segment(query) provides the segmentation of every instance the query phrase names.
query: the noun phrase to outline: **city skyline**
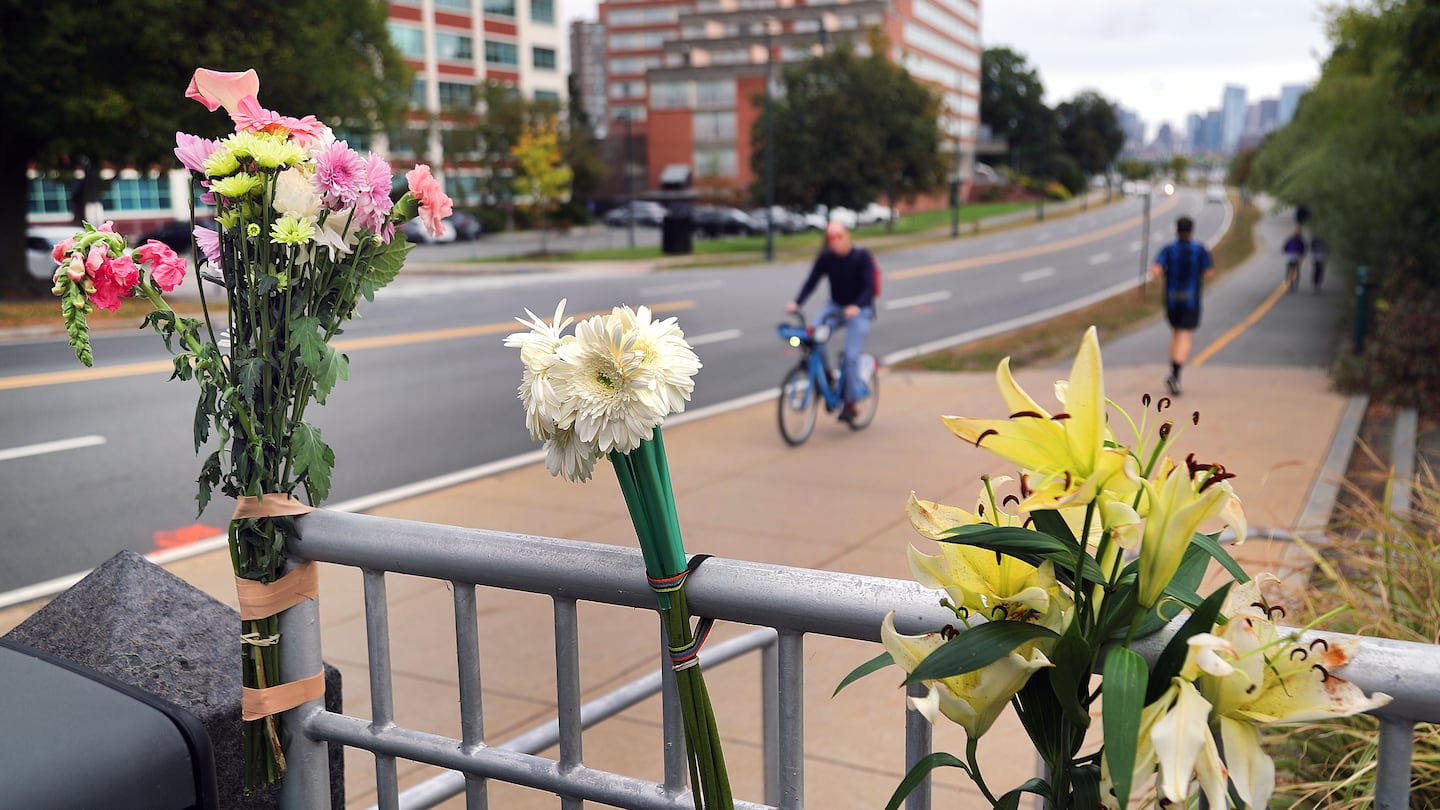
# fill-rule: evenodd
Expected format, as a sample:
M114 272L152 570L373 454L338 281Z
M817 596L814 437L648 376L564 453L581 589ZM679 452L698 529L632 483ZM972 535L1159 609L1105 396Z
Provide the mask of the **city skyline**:
M1146 140L1152 139L1162 122L1183 133L1187 115L1221 107L1225 85L1245 85L1249 99L1278 98L1284 84L1313 84L1329 51L1322 0L1213 0L1202 15L1184 15L1142 0L1096 0L1082 5L1065 0L1028 0L1024 3L981 2L982 38L986 47L1008 47L1024 55L1046 86L1046 103L1052 106L1092 88L1113 102L1135 112L1146 126ZM563 12L567 23L572 19L598 19L598 0L564 0Z

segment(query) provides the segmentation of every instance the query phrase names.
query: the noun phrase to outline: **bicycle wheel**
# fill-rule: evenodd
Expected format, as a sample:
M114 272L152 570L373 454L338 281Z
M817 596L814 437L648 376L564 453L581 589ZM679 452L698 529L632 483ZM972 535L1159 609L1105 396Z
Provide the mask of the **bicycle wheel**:
M798 366L790 371L784 379L778 401L778 424L782 436L789 445L797 446L805 442L813 431L817 418L820 395L813 387L806 366Z
M862 430L872 422L878 409L879 386L878 367L878 361L872 355L866 354L861 357L859 364L862 370L864 382L868 390L866 396L855 403L855 417L848 423L852 430Z

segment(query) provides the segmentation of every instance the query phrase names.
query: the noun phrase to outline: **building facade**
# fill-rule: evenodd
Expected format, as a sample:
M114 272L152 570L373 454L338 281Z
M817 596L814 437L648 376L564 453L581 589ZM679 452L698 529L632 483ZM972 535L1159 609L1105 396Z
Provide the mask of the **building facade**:
M823 48L842 41L852 43L861 55L868 53L870 30L882 31L890 49L888 57L941 94L946 114L940 123L964 170L972 165L979 125L980 55L979 0L604 0L598 8L606 36L609 132L613 143L612 165L625 165L626 191L657 188L667 167L688 166L701 193L740 202L752 181L750 131L764 110L752 100L765 95L767 70L778 81L781 65L805 60Z
M390 138L377 133L369 146L395 160L415 159L430 162L460 204L476 204L472 191L476 174L484 169L444 153L442 111L457 106L474 108L478 102L477 87L492 78L511 84L526 98L564 103L567 83L561 60L563 0L398 0L389 4L389 34L411 67L416 71L408 120L417 137ZM100 202L104 219L112 219L123 232L137 233L171 220L188 218L191 189L188 174L182 170L100 168ZM30 172L27 217L31 223L67 223L76 219L71 207L72 190L82 173L46 174Z
M570 69L573 92L572 104L579 104L591 124L596 137L603 138L607 135L607 86L605 64L605 31L600 22L577 20L572 22L570 33Z

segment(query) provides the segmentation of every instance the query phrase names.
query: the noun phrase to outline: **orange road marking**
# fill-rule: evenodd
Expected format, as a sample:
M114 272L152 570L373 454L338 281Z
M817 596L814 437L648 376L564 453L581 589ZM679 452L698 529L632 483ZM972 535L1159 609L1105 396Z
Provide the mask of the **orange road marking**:
M154 536L154 543L157 548L164 549L183 547L208 538L224 534L225 530L197 523L171 531L155 531Z
M1233 326L1196 356L1192 363L1192 367L1199 367L1247 329L1259 321L1278 301L1285 293L1287 285L1283 281L1254 311L1241 322Z

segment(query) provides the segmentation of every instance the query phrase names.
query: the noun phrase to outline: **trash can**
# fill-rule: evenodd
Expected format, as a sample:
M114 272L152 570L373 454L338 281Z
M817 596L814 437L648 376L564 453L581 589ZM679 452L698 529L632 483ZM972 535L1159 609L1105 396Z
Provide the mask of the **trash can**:
M676 206L669 209L662 221L662 237L661 241L662 253L669 255L681 255L693 253L694 219L689 206Z
M196 718L182 708L116 680L14 642L0 638L0 729L0 792L5 806L32 808L106 808L110 810L206 810L219 807L213 753L208 734Z

